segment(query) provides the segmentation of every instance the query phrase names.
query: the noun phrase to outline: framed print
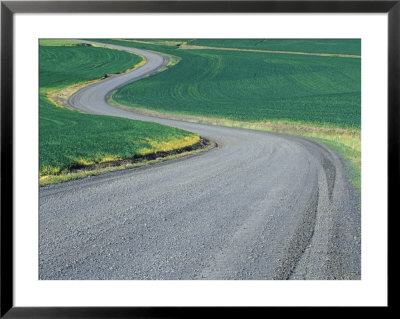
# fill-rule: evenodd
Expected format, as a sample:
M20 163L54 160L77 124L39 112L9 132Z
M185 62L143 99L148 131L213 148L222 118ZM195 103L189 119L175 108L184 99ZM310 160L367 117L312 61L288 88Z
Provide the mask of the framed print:
M398 191L399 22L400 4L396 1L1 1L1 317L188 317L195 311L202 314L258 310L264 312L283 307L388 307L388 218Z

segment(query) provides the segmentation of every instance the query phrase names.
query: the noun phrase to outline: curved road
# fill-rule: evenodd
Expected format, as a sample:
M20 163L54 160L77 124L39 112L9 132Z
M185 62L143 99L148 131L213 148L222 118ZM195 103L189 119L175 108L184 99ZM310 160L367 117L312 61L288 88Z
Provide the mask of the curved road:
M167 59L159 54L143 50L107 45L142 55L148 60L146 64L128 73L112 77L88 86L71 96L69 103L74 107L88 113L109 115L156 122L192 131L218 143L218 148L197 155L140 168L115 172L40 188L40 240L39 273L40 279L296 279L360 279L360 214L341 159L335 152L310 140L296 137L239 129L198 124L144 116L112 107L105 101L110 93L118 87L157 71L167 63Z

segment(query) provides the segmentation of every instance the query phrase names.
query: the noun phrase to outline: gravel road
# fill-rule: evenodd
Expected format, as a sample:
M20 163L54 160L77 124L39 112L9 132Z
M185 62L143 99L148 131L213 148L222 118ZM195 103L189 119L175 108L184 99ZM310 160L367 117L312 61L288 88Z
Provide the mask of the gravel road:
M167 63L168 59L159 54L143 50L107 45L139 54L147 58L147 63L134 71L105 79L80 90L69 99L70 105L87 113L115 116L156 122L192 131L218 143L218 147L200 154L149 166L110 173L40 188L40 202L39 279L52 279L169 280L184 279L277 280L296 279L361 279L360 211L357 207L358 197L349 184L344 162L335 152L313 141L297 137L240 129L205 125L144 116L110 106L106 101L111 91L123 85L157 71Z

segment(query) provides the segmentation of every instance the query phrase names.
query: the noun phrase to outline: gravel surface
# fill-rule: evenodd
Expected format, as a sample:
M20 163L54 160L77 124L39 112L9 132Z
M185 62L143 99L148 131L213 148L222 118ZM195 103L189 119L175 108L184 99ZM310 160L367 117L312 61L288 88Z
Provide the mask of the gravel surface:
M40 208L39 279L105 279L114 280L239 279L361 279L360 212L356 205L357 198L348 182L344 161L334 152L315 142L302 138L263 132L183 122L140 115L110 106L106 101L110 93L118 87L152 73L163 67L168 60L159 54L143 50L108 45L146 56L147 63L132 72L108 78L78 91L68 100L72 106L88 113L109 115L156 122L192 131L218 143L218 148L197 155L143 167L110 173L40 188Z

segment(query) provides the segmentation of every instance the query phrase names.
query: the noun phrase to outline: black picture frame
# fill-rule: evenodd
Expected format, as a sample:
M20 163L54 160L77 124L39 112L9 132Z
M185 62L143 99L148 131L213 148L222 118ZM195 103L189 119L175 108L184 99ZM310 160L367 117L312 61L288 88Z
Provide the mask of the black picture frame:
M124 12L155 13L204 13L239 12L254 13L258 12L279 13L388 13L388 19L388 142L388 213L395 213L399 186L399 147L400 141L399 110L400 88L400 1L281 1L273 1L1 1L1 172L1 309L0 314L1 318L118 318L169 318L214 315L249 315L254 311L268 312L281 310L274 308L209 308L162 307L158 308L133 307L91 307L83 308L71 307L55 308L39 307L35 308L15 307L13 301L13 134L13 19L15 13L120 13ZM296 308L299 315L305 308ZM387 305L386 309L390 309L390 297ZM333 315L339 309L331 309Z

